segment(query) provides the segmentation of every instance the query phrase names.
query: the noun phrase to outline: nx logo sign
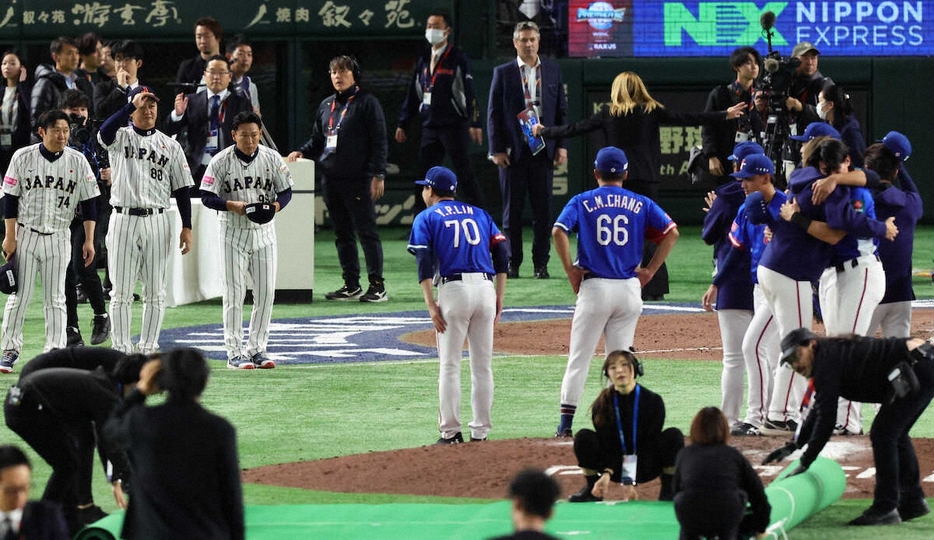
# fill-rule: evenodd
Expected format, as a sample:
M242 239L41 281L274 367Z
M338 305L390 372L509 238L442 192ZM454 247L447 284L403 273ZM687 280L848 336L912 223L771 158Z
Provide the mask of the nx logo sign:
M664 7L664 45L668 47L681 47L684 33L700 46L742 46L755 44L762 36L762 30L759 21L762 14L771 10L777 17L787 6L789 2L768 2L761 9L753 2L698 2L696 16L681 2L665 2ZM773 29L773 46L787 45L787 41L780 33Z

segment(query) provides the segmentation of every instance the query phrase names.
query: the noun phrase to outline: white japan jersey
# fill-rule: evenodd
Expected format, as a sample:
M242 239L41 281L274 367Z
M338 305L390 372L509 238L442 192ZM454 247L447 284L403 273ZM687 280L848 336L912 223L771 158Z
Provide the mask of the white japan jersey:
M206 169L199 189L216 194L224 200L245 202L249 204L260 202L270 203L276 201L278 193L286 190L294 185L290 172L283 159L277 152L265 146L259 145L257 154L252 161L246 162L238 156L235 145L221 151L213 157ZM219 212L221 223L238 228L259 228L266 224L257 224L245 217L232 212Z
M78 203L99 196L100 192L93 172L84 155L68 146L51 161L40 150L41 142L18 150L14 154L4 178L2 192L19 198L17 222L44 234L67 230L74 217Z
M144 208L168 208L170 204L169 200L172 192L183 187L194 185L184 151L178 142L159 131L154 129L141 133L131 126L118 129L113 145L106 145L99 134L99 141L108 150L112 169L111 205L115 207Z

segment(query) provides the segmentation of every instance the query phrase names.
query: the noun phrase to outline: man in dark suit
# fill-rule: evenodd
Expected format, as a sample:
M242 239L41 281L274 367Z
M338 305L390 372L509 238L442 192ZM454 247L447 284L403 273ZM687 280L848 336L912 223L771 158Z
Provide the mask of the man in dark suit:
M567 162L567 153L563 139L545 141L543 147L533 151L518 119L519 114L545 125L559 125L566 121L567 105L560 70L557 63L538 56L540 33L537 24L527 21L518 23L512 37L519 58L495 68L489 97L488 116L488 134L491 159L498 167L503 204L503 229L511 243L512 253L508 277L516 278L523 258L522 239L522 216L527 191L533 215L533 242L532 253L535 278L547 280L551 229L553 222L551 211L553 168Z
M249 99L238 91L230 91L231 76L228 61L225 57L218 55L209 58L204 75L206 82L206 91L186 95L180 92L176 97L174 110L166 120L163 131L169 135L175 135L186 127L188 133L185 152L190 169L196 182L200 182L204 170L212 157L219 151L233 144L231 133L231 125L234 117L240 112L253 110ZM199 190L192 190L196 195Z
M235 429L229 422L201 407L200 400L210 370L202 353L194 348L180 348L167 353L143 366L136 389L114 410L104 429L108 437L113 437L132 459L134 480L130 485L130 498L120 538L176 538L193 537L244 540L244 514ZM146 397L167 390L168 396L164 403L149 407L145 406Z
M48 501L28 501L31 479L31 465L26 455L17 447L3 444L0 448L0 539L13 539L66 540L70 538L61 507L56 503Z

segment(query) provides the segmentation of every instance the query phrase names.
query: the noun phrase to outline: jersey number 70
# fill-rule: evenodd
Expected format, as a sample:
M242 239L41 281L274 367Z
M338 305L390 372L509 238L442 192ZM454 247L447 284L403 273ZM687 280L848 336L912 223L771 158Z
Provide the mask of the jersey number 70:
M454 238L453 247L456 248L460 247L460 238L462 230L464 238L469 245L480 245L480 234L478 224L472 219L466 218L460 221L458 220L449 220L444 222L445 227L449 228L453 227L454 231Z

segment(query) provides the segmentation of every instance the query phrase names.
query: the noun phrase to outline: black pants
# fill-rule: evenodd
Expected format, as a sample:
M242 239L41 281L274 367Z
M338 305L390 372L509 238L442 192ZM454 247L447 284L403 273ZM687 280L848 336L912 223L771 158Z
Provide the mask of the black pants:
M551 212L551 205L553 186L553 163L544 149L535 156L531 156L526 153L522 157L511 162L510 166L499 169L499 178L503 204L503 231L511 243L511 264L513 269L517 271L523 261L522 229L525 200L527 192L532 212L533 240L532 249L533 264L536 269L547 266L550 257L551 233L554 222Z
M469 148L470 142L468 126L464 124L442 128L423 128L421 142L419 162L419 179L424 178L425 173L432 167L443 165L445 152L450 158L453 169L457 177L457 199L484 209L484 197L474 177L469 158ZM413 210L415 214L425 209L425 204L421 196L422 190L419 185L416 194Z
M367 274L370 283L383 282L383 251L377 228L374 202L370 195L371 178L342 178L329 176L324 179L324 198L335 233L335 243L344 281L347 286L357 286L360 282L360 264L357 245L357 237L359 237L367 267Z
M888 404L882 405L871 426L870 436L876 473L873 508L880 511L888 511L894 509L900 504L905 505L919 504L925 497L920 481L919 466L909 433L914 424L930 403L934 397L934 359L927 358L916 363L914 369L920 384L920 389L915 393Z
M83 259L83 244L85 240L85 234L82 221L76 218L70 225L71 233L71 244L72 252L71 261L66 272L65 289L67 320L67 326L78 327L76 287L79 281L96 316L106 313L106 307L101 280L97 272L97 255L90 265L85 266ZM95 240L95 252L99 245Z
M58 502L66 511L66 517L72 518L73 512L78 505L92 502L91 485L91 472L93 468L93 453L95 438L92 421L68 422L52 412L48 406L40 406L40 401L27 390L22 396L19 405L13 405L8 398L4 404L5 424L26 442L53 469L41 499Z
M740 527L746 509L747 497L742 489L729 492L705 492L701 493L685 492L680 492L674 496L674 507L676 516L681 527L679 540L699 540L703 538L716 538L720 540L731 540L739 538Z
M677 454L684 446L684 436L678 428L668 428L660 433L656 440L638 440L636 483L648 482L660 476L664 468L674 468ZM599 437L595 431L588 429L581 429L574 435L574 451L580 468L600 471L610 467L614 472L610 479L618 483L621 479L622 452L617 438L615 444L609 444Z

